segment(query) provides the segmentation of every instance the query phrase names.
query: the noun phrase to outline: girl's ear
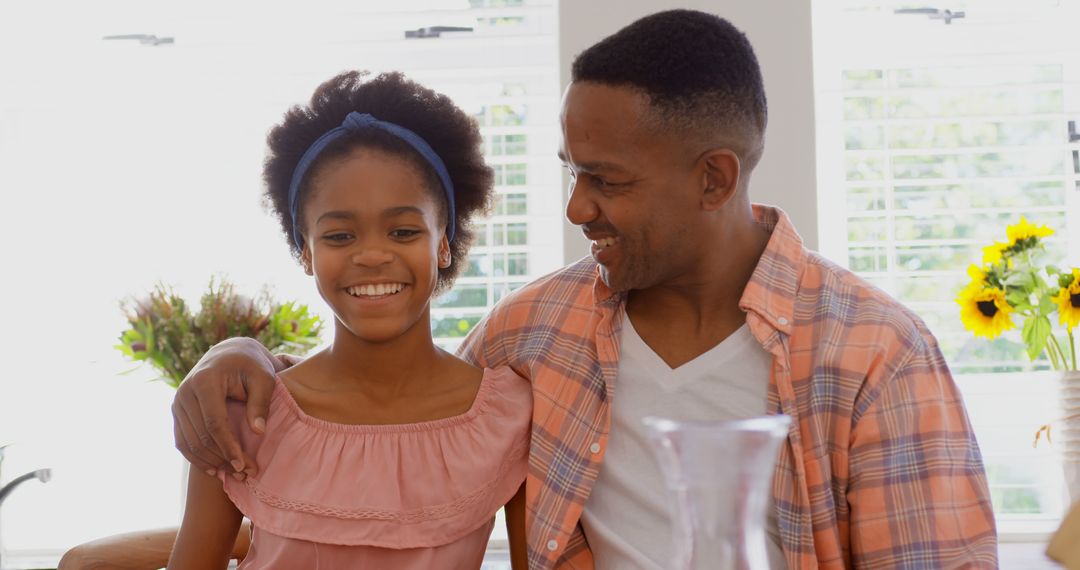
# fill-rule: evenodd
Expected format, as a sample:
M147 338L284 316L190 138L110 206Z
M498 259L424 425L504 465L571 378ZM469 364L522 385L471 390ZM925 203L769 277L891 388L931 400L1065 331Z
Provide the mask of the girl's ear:
M452 264L452 255L450 249L448 240L445 233L444 233L440 241L438 251L438 267L441 269L446 269Z
M305 274L313 277L313 272L311 256L309 248L305 240L301 254L301 262L304 268Z

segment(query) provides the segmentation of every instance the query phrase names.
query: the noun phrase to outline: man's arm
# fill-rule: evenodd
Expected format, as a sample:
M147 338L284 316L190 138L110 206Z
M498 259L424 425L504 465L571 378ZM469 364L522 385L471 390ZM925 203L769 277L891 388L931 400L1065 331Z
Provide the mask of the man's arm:
M58 570L157 570L167 565L179 529L175 527L114 535L79 545L67 551L59 563ZM246 556L250 543L250 522L244 521L234 543L231 558L241 560Z
M204 355L177 389L172 408L174 423L174 436L176 448L191 462L193 469L212 475L218 470L235 473L240 479L257 473L257 466L253 458L244 453L227 420L226 399L246 401L246 415L250 426L257 433L262 433L275 383L275 373L290 363L273 356L261 343L249 338L233 338L218 344Z
M922 345L912 349L896 372L875 389L880 390L863 414L855 418L849 451L850 475L847 494L850 511L849 537L854 568L997 568L996 526L981 456L958 390L932 337L923 329Z

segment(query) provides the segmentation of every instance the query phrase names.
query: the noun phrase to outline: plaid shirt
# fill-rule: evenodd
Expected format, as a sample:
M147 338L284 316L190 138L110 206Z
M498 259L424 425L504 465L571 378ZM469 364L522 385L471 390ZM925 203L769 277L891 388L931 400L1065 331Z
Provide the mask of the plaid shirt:
M773 357L768 400L768 412L789 414L794 421L776 466L773 488L782 546L790 568L996 568L996 530L980 453L959 394L935 340L919 318L885 294L805 248L786 215L777 209L754 205L755 217L772 235L740 301L752 334ZM533 383L534 403L530 466L526 487L529 567L536 569L592 569L594 563L578 519L598 475L608 438L619 355L618 342L625 298L603 286L593 260L587 258L518 290L495 307L463 344L461 354L480 366L509 365Z

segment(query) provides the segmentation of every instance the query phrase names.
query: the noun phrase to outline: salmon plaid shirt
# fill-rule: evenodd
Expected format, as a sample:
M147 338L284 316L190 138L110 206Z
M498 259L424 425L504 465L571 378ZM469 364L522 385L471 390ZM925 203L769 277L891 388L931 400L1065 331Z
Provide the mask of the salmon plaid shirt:
M885 294L805 248L786 215L778 209L754 205L755 217L772 235L740 301L752 334L773 357L768 398L768 412L789 414L794 421L779 457L772 488L783 550L790 568L996 568L997 549L995 524L981 456L958 391L933 336L918 317ZM608 290L599 278L595 262L587 258L520 289L496 306L465 341L460 354L482 367L508 365L533 382L534 404L530 465L526 486L530 569L593 569L593 559L579 521L602 462L610 428L611 402L617 387L618 343L625 296Z

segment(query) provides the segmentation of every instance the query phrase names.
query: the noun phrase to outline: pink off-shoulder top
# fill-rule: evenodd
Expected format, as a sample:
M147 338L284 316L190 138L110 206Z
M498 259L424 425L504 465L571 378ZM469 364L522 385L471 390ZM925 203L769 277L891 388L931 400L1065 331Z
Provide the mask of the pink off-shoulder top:
M531 418L531 389L528 382L506 367L486 370L474 402L465 414L435 421L395 425L344 425L306 416L279 379L272 398L264 436L248 429L241 402L230 403L229 418L245 450L256 459L262 471L242 483L220 474L226 494L253 525L252 545L240 569L479 569L497 510L511 499L525 480Z

